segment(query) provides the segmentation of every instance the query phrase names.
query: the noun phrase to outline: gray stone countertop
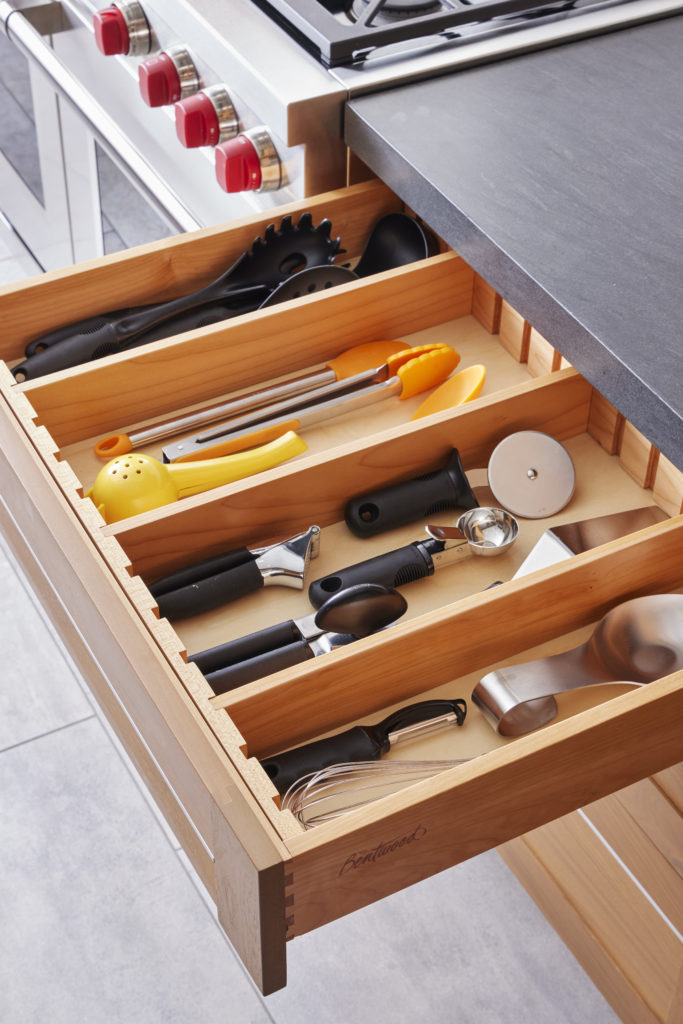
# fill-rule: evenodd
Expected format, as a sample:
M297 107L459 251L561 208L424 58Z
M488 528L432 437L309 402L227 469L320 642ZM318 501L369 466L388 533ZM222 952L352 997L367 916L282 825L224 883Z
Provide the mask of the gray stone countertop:
M677 466L683 469L683 340L681 330L683 296L683 16L678 16L354 99L346 107L345 138L352 150L436 231Z

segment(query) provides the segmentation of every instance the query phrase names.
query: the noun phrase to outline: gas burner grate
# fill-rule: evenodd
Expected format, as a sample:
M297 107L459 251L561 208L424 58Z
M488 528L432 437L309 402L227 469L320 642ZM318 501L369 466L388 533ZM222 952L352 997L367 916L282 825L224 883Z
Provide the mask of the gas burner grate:
M551 18L583 6L583 0L481 0L337 0L255 0L256 4L328 68L361 64L377 51L414 41L423 46L433 45L471 35L476 29L488 26L501 28L501 21L509 18L511 28L532 19ZM604 6L599 1L591 4L589 0L588 6Z

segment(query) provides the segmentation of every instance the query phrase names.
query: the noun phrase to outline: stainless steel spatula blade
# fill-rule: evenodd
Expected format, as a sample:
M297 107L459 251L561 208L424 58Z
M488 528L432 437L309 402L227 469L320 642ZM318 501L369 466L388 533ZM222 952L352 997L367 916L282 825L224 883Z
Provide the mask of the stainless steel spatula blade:
M513 579L522 576L539 569L556 564L575 555L667 519L667 515L657 506L653 505L611 514L599 516L557 526L545 531L515 573Z

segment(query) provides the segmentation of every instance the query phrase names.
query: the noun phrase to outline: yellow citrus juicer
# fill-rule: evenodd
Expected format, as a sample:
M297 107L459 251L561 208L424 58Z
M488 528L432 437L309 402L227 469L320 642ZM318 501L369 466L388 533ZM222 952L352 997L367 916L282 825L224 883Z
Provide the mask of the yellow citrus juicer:
M197 461L190 464L166 465L151 456L140 453L132 453L112 459L102 468L85 496L91 498L108 524L176 501L181 498L199 493L246 477L273 467L307 450L307 446L295 432L289 431L282 436L259 447L220 458Z

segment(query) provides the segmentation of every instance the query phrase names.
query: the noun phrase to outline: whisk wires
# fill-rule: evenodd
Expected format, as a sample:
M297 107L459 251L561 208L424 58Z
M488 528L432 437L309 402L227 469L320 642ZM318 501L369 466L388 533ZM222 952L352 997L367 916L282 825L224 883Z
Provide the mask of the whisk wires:
M415 782L424 780L450 768L457 766L470 759L465 758L456 760L444 760L356 762L339 763L304 776L291 786L283 796L282 809L291 811L304 827L308 829L338 818L387 795L394 793Z

